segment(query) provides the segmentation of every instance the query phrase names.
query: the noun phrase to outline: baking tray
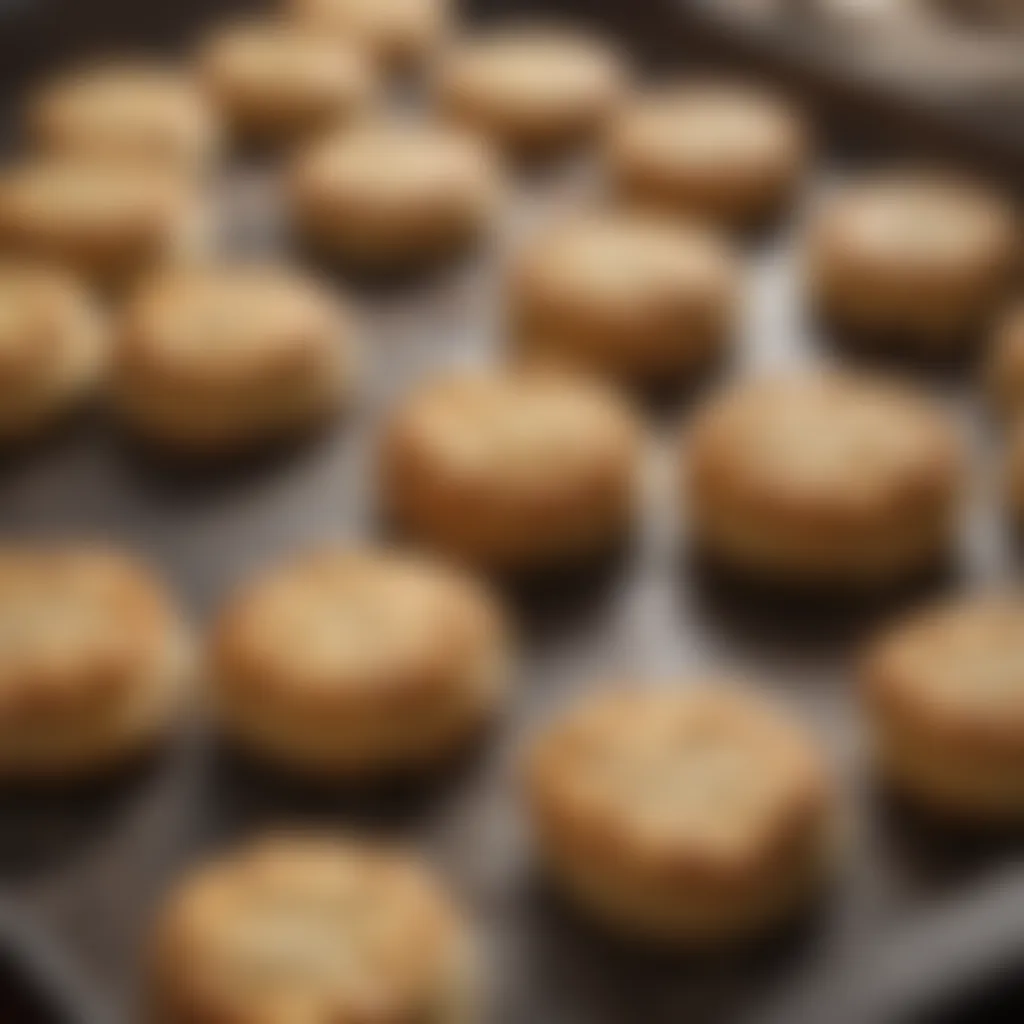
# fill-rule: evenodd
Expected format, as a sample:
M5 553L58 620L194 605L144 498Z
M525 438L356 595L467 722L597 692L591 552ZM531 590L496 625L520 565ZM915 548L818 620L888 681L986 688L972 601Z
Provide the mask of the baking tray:
M68 790L0 795L0 893L33 928L11 928L0 945L44 947L84 979L74 997L80 1020L134 1023L141 950L154 906L170 880L211 848L266 827L299 824L370 830L412 842L436 862L478 923L494 965L494 1021L503 1024L803 1024L883 1024L950 1003L997 976L1013 979L1024 947L1024 868L1015 839L958 837L887 799L864 770L847 668L849 656L879 620L922 595L903 593L864 606L812 606L741 592L689 561L676 544L669 503L653 503L627 552L570 580L508 594L524 626L523 666L509 715L479 749L437 778L416 786L359 792L311 791L237 759L197 722L163 753L119 777ZM836 764L851 803L851 841L840 878L815 915L786 934L746 948L684 957L624 946L579 918L535 873L521 827L514 776L521 740L549 711L604 677L698 675L707 669L749 676L812 722ZM422 279L390 287L353 285L367 342L367 394L355 413L310 443L242 464L200 469L148 458L96 416L0 464L0 537L94 535L139 548L163 570L199 622L242 577L319 539L374 537L378 532L370 488L375 426L393 399L430 369L492 361L501 355L500 270L507 253L549 215L588 201L598 183L585 161L523 177L494 244ZM167 43L213 17L212 6L54 0L44 18L32 3L1 10L0 42L13 43L8 94L73 47L108 40ZM800 314L794 246L800 215L749 245L751 308L735 359L721 376L839 358L826 337ZM273 168L241 160L214 186L227 249L279 249ZM644 65L687 61L687 38L668 6L575 2L574 13L611 27ZM963 558L952 573L927 583L930 592L1015 575L1018 555L994 501L979 500L965 532ZM921 377L963 426L984 467L993 446L965 367L945 367ZM664 448L693 404L693 394L649 411L653 449ZM822 180L846 172L850 146L829 147ZM63 27L46 47L55 10L65 11L82 35ZM37 1024L14 1017L0 978L0 1018L6 1024ZM68 970L49 970L47 985L66 991ZM509 6L482 3L470 13L490 18ZM860 146L858 160L885 156Z

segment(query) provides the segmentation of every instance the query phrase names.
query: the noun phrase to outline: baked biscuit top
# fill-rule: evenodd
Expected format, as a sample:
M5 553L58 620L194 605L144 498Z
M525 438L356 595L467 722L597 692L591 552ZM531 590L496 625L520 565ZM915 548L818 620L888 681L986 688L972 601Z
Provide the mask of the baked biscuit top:
M886 632L868 651L862 673L870 698L910 727L958 742L976 743L979 750L1007 748L1024 753L1024 602L1019 595L1000 593L950 602L915 615Z
M100 163L86 159L48 157L17 165L0 176L0 230L43 238L93 234L102 238L116 232L144 241L172 226L174 219L185 211L191 198L190 190L180 176L163 173L153 168L122 164Z
M68 355L76 342L97 340L100 332L98 313L74 280L55 269L35 264L0 260L0 382L21 380L35 372L57 367L64 356Z
M658 153L667 161L677 159L689 166L699 167L703 161L712 171L724 160L742 163L747 160L758 161L766 157L800 157L806 145L801 121L780 102L762 92L729 85L708 84L674 87L642 102L624 116L614 133L615 142L628 151Z
M114 700L150 673L159 670L176 635L176 620L164 595L140 566L124 556L95 547L69 545L43 548L29 547L0 550L0 718L69 711Z
M691 870L724 876L741 875L764 858L774 857L807 826L816 824L824 813L828 788L819 758L799 731L762 704L731 689L616 690L590 699L542 736L530 764L531 791L541 814L573 831L574 841L606 845L651 871Z
M333 548L318 551L271 573L240 593L218 622L213 643L214 670L222 684L259 691L287 690L291 699L305 702L313 709L341 711L370 704L408 713L418 700L492 681L482 677L500 669L507 639L499 610L484 589L457 571L430 560Z
M577 103L605 106L615 99L621 81L621 70L613 54L585 36L540 27L498 32L482 37L451 53L442 77L443 89L452 99L464 97L468 103L472 99L500 114L506 105L511 113L533 112L539 115Z
M727 246L713 234L695 229L687 229L651 218L625 214L608 214L578 217L546 235L519 261L519 285L536 289L542 297L550 292L560 297L576 295L579 301L593 303L603 310L634 302L659 302L672 308L698 296L724 302L731 299L736 289L736 269Z
M563 489L574 492L589 480L596 483L610 475L619 477L623 464L632 464L639 444L638 431L627 410L603 389L555 374L530 371L503 376L463 375L438 381L417 392L392 423L389 442L414 462L432 465L445 482L472 485L499 493L526 498L540 489L551 494Z
M1010 258L1017 243L1017 224L1011 207L996 195L966 183L927 174L917 176L909 174L867 181L839 194L827 209L820 226L821 241L835 250L837 256L851 261L889 261L901 272L954 269L979 263L996 270Z
M939 412L912 392L884 382L837 374L766 379L742 386L711 402L699 417L687 446L691 477L707 492L720 491L771 505L775 512L813 511L863 519L881 513L913 513L939 497L948 497L959 478L960 456L958 440Z
M347 315L326 291L288 271L268 265L256 264L212 268L178 269L162 272L143 283L133 297L122 317L120 361L127 369L144 369L169 379L195 383L238 382L251 379L288 381L289 374L302 373L322 363L325 350L338 356L349 329Z
M219 1019L251 1022L332 1021L386 1024L435 1019L453 981L453 961L458 957L459 929L446 899L418 863L389 850L337 840L303 837L277 837L263 840L217 862L186 884L170 906L157 936L157 968L174 1006Z

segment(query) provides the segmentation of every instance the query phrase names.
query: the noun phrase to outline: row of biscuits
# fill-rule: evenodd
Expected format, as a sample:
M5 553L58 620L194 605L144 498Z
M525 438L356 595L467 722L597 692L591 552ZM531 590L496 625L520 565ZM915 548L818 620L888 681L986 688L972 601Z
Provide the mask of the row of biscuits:
M805 905L834 873L842 852L840 793L813 738L785 712L733 682L703 681L603 685L542 727L524 752L524 802L541 859L577 902L606 925L644 939L702 941L739 937L781 921ZM499 712L516 667L509 626L494 595L464 574L418 556L327 547L274 567L228 599L203 655L210 705L229 735L255 757L314 778L355 781L394 771L422 772L463 745ZM233 1012L246 1021L260 1008L400 999L469 999L469 950L423 942L423 927L462 929L433 883L407 855L356 840L280 835L227 854L176 890L157 926L154 971L160 1004L189 1020ZM196 655L174 603L144 565L106 548L55 545L0 554L0 620L3 624L2 772L8 779L85 772L120 762L163 738L185 706L196 677ZM1019 599L993 595L954 602L911 615L871 643L857 670L879 763L891 782L931 808L982 820L1017 821L1024 810L1019 678L1024 650L1024 606ZM354 978L345 965L356 956L367 973ZM419 901L439 901L423 922Z
M941 411L911 388L867 376L835 371L799 374L740 384L711 397L685 428L679 443L681 517L702 545L727 561L776 576L892 581L954 552L967 476L959 439ZM630 531L646 459L644 432L628 402L603 385L547 367L522 366L488 372L455 372L421 382L391 411L379 440L378 477L382 510L407 534L463 561L501 570L544 569L611 547ZM122 415L145 435L177 446L223 453L321 423L352 392L357 370L349 315L329 292L277 267L236 266L164 271L141 287L122 311L110 388ZM6 295L9 395L1 418L9 433L51 414L100 375L101 330L86 297L60 276L38 267L0 271L0 295ZM994 351L995 390L1008 401L1016 334Z
M145 437L180 448L220 454L255 447L324 422L358 390L355 319L348 306L312 275L267 262L221 262L169 267L146 275L112 317L74 279L56 267L11 258L0 264L0 387L3 397L0 434L9 441L43 428L97 393L107 393L122 418ZM722 240L701 228L675 226L620 212L573 218L522 251L508 279L506 313L518 373L525 367L583 368L615 381L666 383L692 374L723 350L734 331L740 305L741 277L734 254ZM1012 312L998 330L987 373L994 404L1003 412L1020 406L1021 351L1020 312ZM373 232L378 244L389 244L387 234Z

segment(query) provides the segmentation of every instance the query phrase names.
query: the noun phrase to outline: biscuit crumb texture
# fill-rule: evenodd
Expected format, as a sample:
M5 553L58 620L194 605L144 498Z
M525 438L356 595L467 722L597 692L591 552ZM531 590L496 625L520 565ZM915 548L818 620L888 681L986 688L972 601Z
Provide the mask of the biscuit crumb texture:
M193 678L191 641L181 620L160 587L144 567L125 556L93 545L3 548L0 557L0 776L17 779L70 777L115 765L151 746L165 736L177 720Z
M469 577L428 559L387 553L331 548L318 550L279 567L242 589L221 615L211 641L210 664L217 709L226 728L246 748L288 768L325 777L380 773L425 767L460 748L499 711L509 677L509 639L501 610L488 592Z
M528 762L528 793L533 825L543 858L574 898L613 928L640 938L699 942L735 938L778 923L810 898L831 864L834 824L832 788L820 757L801 729L768 705L732 686L622 687L585 699L541 735Z
M958 599L918 613L892 627L869 648L862 669L863 691L881 770L896 787L928 807L967 820L1010 821L1024 819L1024 600L1019 593L1007 592Z
M959 438L940 410L913 390L877 378L835 373L767 377L742 384L710 400L683 437L683 519L697 546L737 568L797 582L849 583L892 582L940 563L953 547L959 522L962 458Z
M436 1022L440 1024L469 1024L473 982L468 939L446 895L421 863L400 852L355 841L317 836L281 835L258 840L200 868L173 893L157 923L153 940L150 1003L159 1020L174 1024L208 1021L270 1022L299 1021Z
M463 374L437 379L418 388L397 408L385 430L381 453L381 486L385 510L412 538L462 560L498 570L531 570L587 558L613 545L626 534L635 513L641 463L641 430L627 406L598 385L551 372L527 370L502 374Z

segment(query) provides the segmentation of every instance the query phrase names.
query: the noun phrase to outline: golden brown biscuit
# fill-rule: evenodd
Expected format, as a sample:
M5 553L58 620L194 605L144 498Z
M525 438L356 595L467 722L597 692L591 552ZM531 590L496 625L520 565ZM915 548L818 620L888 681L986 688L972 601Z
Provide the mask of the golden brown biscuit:
M242 264L170 269L143 282L122 312L118 333L113 379L115 398L123 417L146 437L172 446L218 453L236 451L304 431L324 421L350 392L354 370L351 323L342 305L320 285L283 268L267 264Z
M477 1018L473 952L465 927L429 870L411 856L385 847L338 838L280 835L255 841L200 868L174 891L156 925L152 954L150 1001L157 1019L172 1024L283 1024L287 1022L435 1022L439 1024L467 1024Z
M657 940L702 942L736 938L779 922L809 900L826 875L834 856L836 820L832 787L820 756L801 729L766 704L729 686L622 688L587 698L542 735L528 762L528 793L532 824L543 857L573 898L609 925L634 936Z
M110 766L146 749L165 736L180 713L192 674L192 653L186 629L165 593L144 566L121 554L87 544L8 546L0 551L0 778L25 779L71 776Z
M292 140L350 121L367 110L374 98L378 86L375 68L362 50L311 29L285 23L247 22L225 27L210 38L200 54L201 77L210 96L235 135L245 140L262 141Z
M447 30L449 5L447 0L289 0L290 11L295 19L319 32L327 33L365 48L384 68L402 70L421 63L438 48Z
M606 155L613 186L625 200L660 211L699 217L737 227L759 223L777 213L794 192L807 164L809 144L807 131L798 113L773 94L749 87L727 83L693 83L670 87L636 101L612 126Z
M909 389L879 380L835 373L773 378L743 384L710 401L683 442L684 519L697 544L718 559L745 570L804 582L888 582L941 560L952 547L958 525L961 455L958 439L937 408Z
M107 63L80 68L47 84L30 101L26 115L28 136L35 145L51 152L70 156L136 161L170 169L196 170L209 163L218 148L218 128L198 87L188 76L167 67L142 63Z
M998 322L986 369L987 385L993 404L1000 414L1011 420L1016 419L1024 409L1024 303L1019 303L1007 312Z
M509 300L513 334L520 350L529 355L598 371L614 378L651 383L680 377L704 365L728 343L739 311L739 266L728 246L716 236L703 230L618 211L576 218L543 235L523 253L513 272Z
M152 266L193 253L203 245L205 224L201 218L196 194L180 174L167 174L148 167L75 158L52 157L25 161L0 173L0 251L4 253L36 257L70 269L100 285L121 285Z
M502 570L530 570L585 557L612 546L626 533L635 512L641 457L640 429L627 408L594 384L546 373L525 371L499 375L459 374L430 382L409 396L387 425L381 453L381 486L384 508L400 527L416 538L461 559Z
M624 73L615 55L595 40L575 33L542 28L501 30L466 42L449 52L439 70L437 93L441 109L454 120L489 137L514 156L533 157L563 151L595 139L612 115L624 88Z
M1024 818L1024 601L1019 594L1005 593L962 598L917 613L884 633L869 649L861 673L866 706L881 768L897 787L931 808L972 819L1007 820Z
M508 683L509 643L500 609L488 593L469 578L438 563L380 552L362 552L333 547L318 550L268 573L234 597L220 617L211 642L209 664L220 715L228 731L253 752L292 768L323 777L358 776L424 766L461 748L497 711Z
M99 310L79 283L59 270L26 261L0 261L0 439L7 440L41 429L78 405L98 389L107 367L108 345L107 329Z
M439 127L363 124L316 142L298 155L290 180L289 193L296 230L314 247L364 269L381 270L403 269L430 262L464 247L481 235L494 215L499 191L498 171L492 154L479 140L457 131Z
M811 299L823 315L844 329L889 343L926 347L946 346L967 340L984 328L1009 285L1021 252L1014 209L997 195L967 183L927 173L906 173L865 180L842 191L821 212L810 234L808 271Z

